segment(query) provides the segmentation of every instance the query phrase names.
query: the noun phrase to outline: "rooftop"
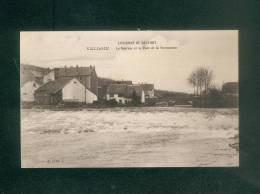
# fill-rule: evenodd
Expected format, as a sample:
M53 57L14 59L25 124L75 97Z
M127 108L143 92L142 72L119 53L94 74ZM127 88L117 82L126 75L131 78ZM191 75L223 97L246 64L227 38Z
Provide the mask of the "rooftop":
M107 90L107 94L118 94L127 98L132 97L134 93L134 91L137 96L141 96L142 92L142 87L139 85L135 85L119 84L112 84L108 86Z
M58 79L54 81L49 82L45 84L40 87L35 91L36 93L39 92L44 92L50 94L54 94L58 92L60 90L72 79L74 78L61 78L59 79Z
M223 92L228 93L238 93L239 86L238 82L228 82L224 84L223 83L222 90Z
M77 66L75 67L66 67L66 66L62 68L54 68L54 71L57 77L74 76L80 76L87 75L91 75L91 74L95 69L95 67L94 66L82 67Z

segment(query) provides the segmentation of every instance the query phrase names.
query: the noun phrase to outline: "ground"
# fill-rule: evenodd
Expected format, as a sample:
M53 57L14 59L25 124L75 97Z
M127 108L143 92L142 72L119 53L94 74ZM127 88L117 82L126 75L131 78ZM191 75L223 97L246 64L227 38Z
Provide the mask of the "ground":
M178 107L145 107L141 108L123 108L60 110L28 109L21 110L21 145L22 167L26 168L77 167L204 167L227 166L239 166L238 138L238 109L202 109Z

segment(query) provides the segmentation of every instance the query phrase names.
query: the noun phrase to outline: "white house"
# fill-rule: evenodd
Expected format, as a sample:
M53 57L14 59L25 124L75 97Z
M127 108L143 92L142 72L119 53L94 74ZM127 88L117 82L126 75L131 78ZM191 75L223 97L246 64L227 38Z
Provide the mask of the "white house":
M97 95L96 95L88 89L86 87L86 93L85 100L86 104L92 104L93 102L98 100Z
M151 84L143 83L145 84L141 84L142 89L143 89L145 94L145 98L154 98L154 86L155 85Z
M40 87L40 83L36 81L32 80L30 81L28 81L24 83L21 87L21 101L24 102L34 102L35 100L34 96L35 90L39 88Z
M107 100L112 100L114 99L117 103L122 104L126 104L132 101L132 98L128 98L120 95L121 94L107 94L106 99Z
M127 99L126 93L127 85L125 84L112 84L108 86L106 94L106 100L114 100L118 103L121 104L125 104L131 100L128 97Z
M137 84L132 84L134 85L128 85L127 88L127 96L133 99L133 96L135 96L139 99L141 103L145 103L145 93L141 85Z
M62 94L62 101L65 102L85 102L85 96L86 91L85 86L76 79L74 78L69 81L61 88Z
M112 84L108 86L106 94L106 100L115 100L117 103L122 104L126 104L136 99L140 102L143 103L145 103L145 95L143 90L141 86L140 85L136 85L118 84Z
M52 104L73 102L84 103L88 103L86 104L92 103L97 100L97 96L83 85L78 79L74 78L61 78L54 81L51 81L45 84L36 90L35 93L36 102L40 104Z

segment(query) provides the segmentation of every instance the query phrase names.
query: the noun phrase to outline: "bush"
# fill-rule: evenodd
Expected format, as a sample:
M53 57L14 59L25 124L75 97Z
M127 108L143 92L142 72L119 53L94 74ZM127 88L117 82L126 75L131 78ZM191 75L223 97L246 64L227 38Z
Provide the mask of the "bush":
M224 105L223 95L221 91L215 88L211 88L213 89L209 89L209 92L207 96L207 106L212 107L223 107Z
M118 104L116 100L114 99L110 100L105 101L105 104L108 106L113 106L111 107L116 106L118 105Z
M211 88L206 96L198 96L193 98L193 107L217 108L228 107L238 107L238 97L236 96L230 96L223 94L223 92L222 91L215 88Z

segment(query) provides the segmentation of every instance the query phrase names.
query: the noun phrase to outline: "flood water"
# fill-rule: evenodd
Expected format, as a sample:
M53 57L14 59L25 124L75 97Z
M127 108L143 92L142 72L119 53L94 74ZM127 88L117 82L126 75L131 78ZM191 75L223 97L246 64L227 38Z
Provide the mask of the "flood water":
M235 147L231 145L238 145L238 137L239 131L238 120L238 109L202 109L178 107L145 107L143 108L116 108L98 109L64 110L24 109L21 112L21 141L22 167L45 167L49 168L54 167L144 167L203 167L226 166L239 166L239 155L238 146Z

